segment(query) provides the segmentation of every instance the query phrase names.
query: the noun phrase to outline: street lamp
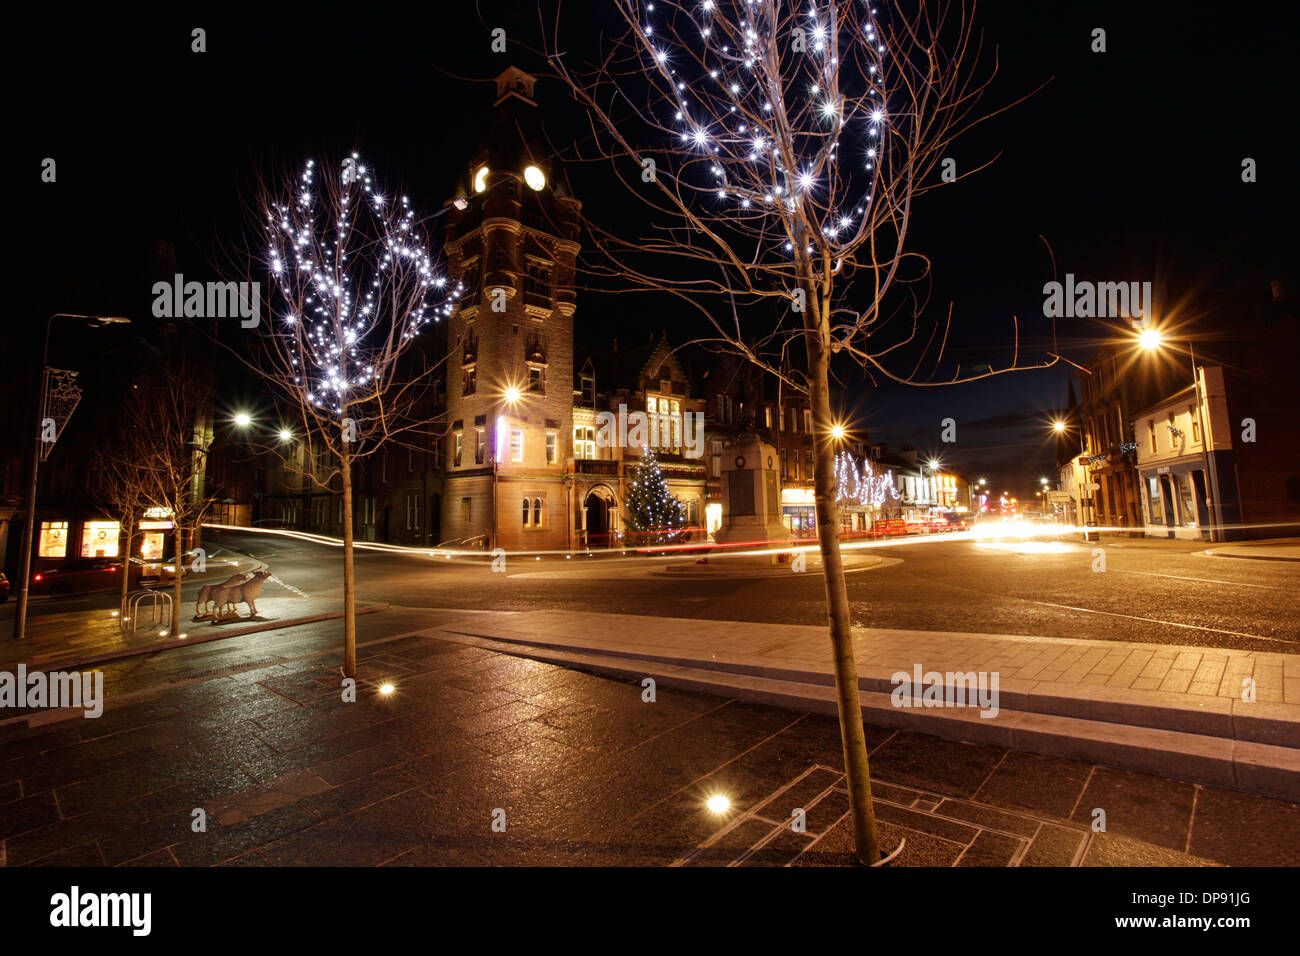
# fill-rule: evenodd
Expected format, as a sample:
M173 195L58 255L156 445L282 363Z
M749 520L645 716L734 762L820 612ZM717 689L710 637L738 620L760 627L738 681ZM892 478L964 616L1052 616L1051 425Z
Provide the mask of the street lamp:
M36 419L33 443L32 459L28 477L28 489L26 497L27 519L20 550L18 589L16 599L13 638L20 639L24 637L31 571L31 552L33 539L38 530L36 501L38 468L41 457L42 431L40 418L45 397L49 342L52 324L55 319L68 319L85 321L91 328L101 328L108 325L130 324L130 319L119 316L104 316L62 313L56 313L49 316L44 334L42 358L38 386L40 391L35 400ZM130 565L124 561L124 574Z
M507 387L502 394L502 401L497 404L494 428L494 445L492 458L493 466L492 478L493 498L493 522L492 551L497 550L499 535L499 511L498 482L499 462L503 449L501 431L506 424L502 405L514 406L521 400L521 391L516 385Z
M1216 531L1218 515L1215 505L1218 494L1217 478L1211 470L1208 452L1209 439L1203 416L1201 378L1198 371L1193 343L1189 339L1188 346L1196 403L1196 413L1202 447L1203 469L1206 499L1206 512L1209 519L1209 539L1213 542L1219 540ZM1142 350L1153 353L1164 344L1164 335L1153 327L1146 327L1138 335L1138 343ZM1208 394L1204 398L1208 405Z
M245 412L239 412L233 418L233 423L238 427L242 428L247 427L251 424L252 420L251 416Z

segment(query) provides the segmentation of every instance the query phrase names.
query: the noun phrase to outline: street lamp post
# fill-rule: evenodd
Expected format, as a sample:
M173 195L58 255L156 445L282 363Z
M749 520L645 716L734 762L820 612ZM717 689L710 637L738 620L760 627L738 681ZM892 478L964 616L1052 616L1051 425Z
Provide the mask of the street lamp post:
M497 550L499 537L499 502L498 481L499 461L502 451L502 426L504 422L503 410L505 405L515 406L520 401L521 393L519 387L509 386L502 395L503 401L498 401L495 410L495 420L493 424L493 452L492 459L493 465L492 480L493 500L492 551Z
M20 639L24 637L31 571L31 558L32 542L37 530L37 512L36 503L38 468L41 457L42 431L40 419L44 399L50 332L54 319L74 319L87 321L93 329L112 324L129 324L130 320L125 317L56 313L48 317L44 335L42 358L38 376L38 392L35 403L36 426L33 430L32 458L28 476L26 500L27 516L20 552L13 638Z
M1217 480L1211 470L1208 452L1209 438L1205 425L1202 409L1203 391L1201 387L1201 378L1198 371L1193 342L1188 341L1188 348L1194 388L1197 424L1200 432L1206 497L1205 502L1211 543L1220 540L1216 528L1219 518L1219 510L1216 506L1217 494ZM1164 342L1164 335L1153 327L1147 327L1139 335L1139 344L1145 351L1156 351ZM1208 405L1208 393L1204 398Z

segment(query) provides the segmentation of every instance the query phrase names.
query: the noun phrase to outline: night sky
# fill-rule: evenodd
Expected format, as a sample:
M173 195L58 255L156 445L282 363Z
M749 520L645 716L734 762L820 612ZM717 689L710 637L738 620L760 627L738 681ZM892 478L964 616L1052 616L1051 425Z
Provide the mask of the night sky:
M1043 89L958 142L951 154L961 170L998 157L990 169L926 196L917 209L910 247L933 260L931 315L938 322L953 302L955 323L943 362L922 362L919 379L941 381L975 365L1011 363L1011 316L1020 316L1022 363L1043 361L1050 350L1078 362L1117 330L1098 322L1043 319L1043 283L1066 273L1103 280L1154 281L1184 300L1211 360L1215 338L1249 333L1233 322L1232 304L1245 296L1267 298L1270 278L1297 278L1294 24L1293 3L1073 3L1005 0L976 7L986 44L997 49L1000 70L983 103L991 110ZM389 191L401 187L423 213L441 210L477 144L493 98L492 78L509 64L536 67L529 53L491 54L488 31L502 24L512 39L537 44L535 6L454 1L396 6L375 3L244 9L225 4L126 12L113 5L74 18L53 4L38 8L26 31L12 38L32 66L15 108L35 203L33 276L24 277L23 313L40 317L57 310L148 315L159 254L174 249L177 272L209 277L212 258L248 225L242 213L256 173L297 167L307 157L358 150L376 167ZM949 388L911 388L864 380L860 371L841 368L845 410L877 440L910 445L1021 493L1052 465L1045 424L1065 403L1071 367L1060 365ZM591 344L666 330L680 340L691 330L671 300L589 293L579 295L577 337ZM604 171L585 167L568 171L586 213L607 226L640 223L640 207ZM593 2L562 7L568 55L588 58L613 18ZM537 86L552 141L573 144L584 122L556 81ZM39 184L39 162L48 155L58 159L58 183ZM957 444L939 443L940 420L958 421ZM1093 27L1106 28L1108 53L1089 52ZM207 29L207 53L190 53L190 30ZM1258 183L1240 181L1245 156L1258 162ZM909 370L920 354L903 352L898 369Z

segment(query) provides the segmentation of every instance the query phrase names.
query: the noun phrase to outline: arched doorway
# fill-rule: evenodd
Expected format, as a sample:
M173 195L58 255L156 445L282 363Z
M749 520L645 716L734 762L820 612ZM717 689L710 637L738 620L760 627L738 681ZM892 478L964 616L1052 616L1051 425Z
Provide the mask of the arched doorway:
M611 546L612 542L611 538L610 503L609 499L596 490L592 490L586 497L584 504L586 520L586 545L591 548L606 548Z

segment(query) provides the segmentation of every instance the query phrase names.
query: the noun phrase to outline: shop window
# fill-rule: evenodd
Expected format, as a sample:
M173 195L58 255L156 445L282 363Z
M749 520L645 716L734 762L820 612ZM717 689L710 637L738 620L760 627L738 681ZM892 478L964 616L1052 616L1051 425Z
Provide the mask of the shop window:
M120 523L115 521L87 521L83 526L81 549L81 557L88 558L117 557L119 553Z
M1148 511L1151 524L1160 525L1165 523L1164 519L1162 499L1159 478L1147 478L1148 504Z
M62 558L66 556L68 526L67 522L41 522L38 557L47 558Z

